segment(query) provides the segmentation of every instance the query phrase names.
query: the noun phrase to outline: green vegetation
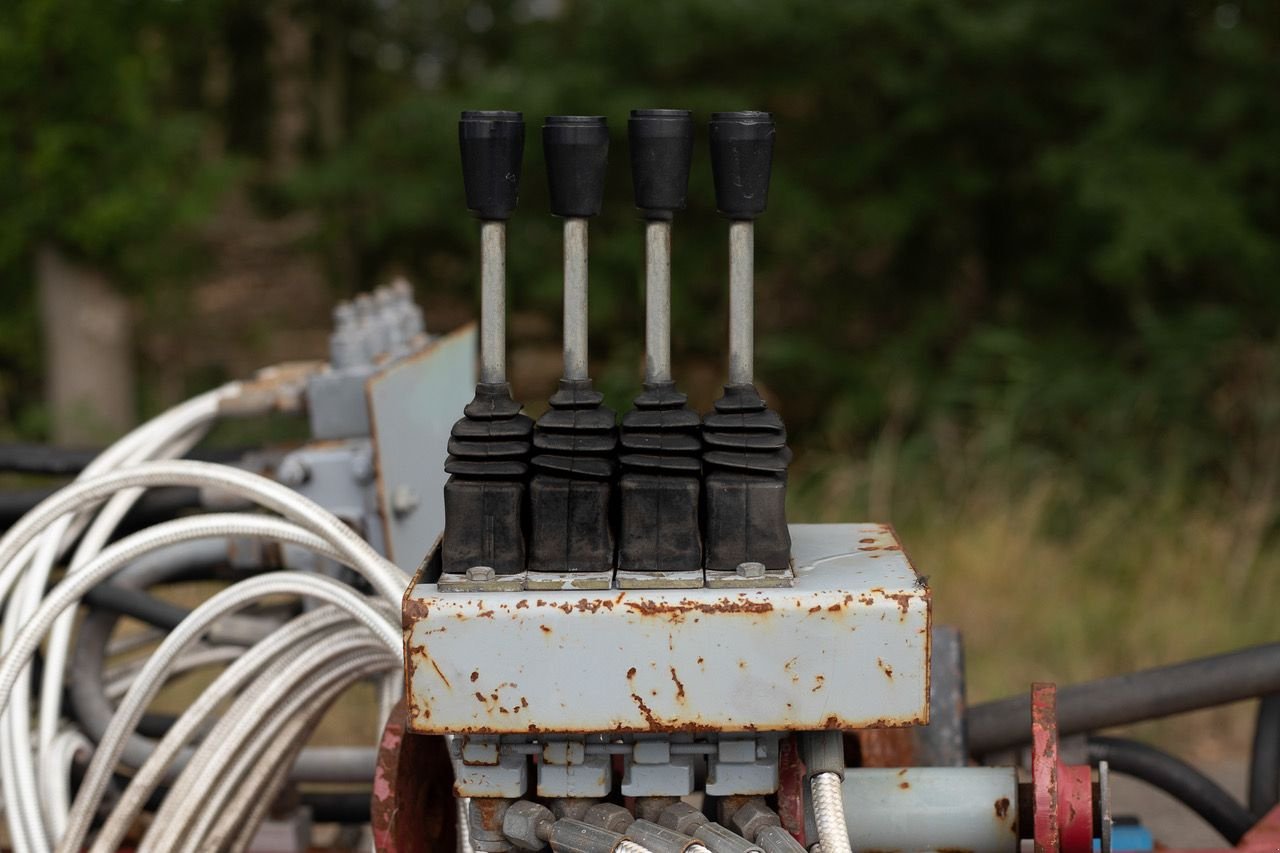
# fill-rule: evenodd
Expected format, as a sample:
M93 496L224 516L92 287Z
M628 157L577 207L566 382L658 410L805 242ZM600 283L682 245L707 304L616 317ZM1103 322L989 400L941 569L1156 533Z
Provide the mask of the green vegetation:
M792 497L797 518L893 520L935 585L940 616L968 629L978 695L1017 689L1033 675L1073 678L1271 638L1280 556L1275 526L1280 450L1280 19L1258 4L1007 0L878 2L447 0L443 3L210 0L17 0L0 10L0 279L8 308L0 326L0 392L19 426L38 405L30 270L33 250L46 240L99 265L143 295L200 277L202 255L185 244L218 206L212 187L272 220L305 213L314 224L300 248L324 267L337 294L364 288L398 270L409 274L438 316L457 316L473 301L473 231L463 212L453 121L463 106L522 108L533 132L547 113L607 114L615 138L606 212L592 228L594 370L616 407L625 407L637 384L641 312L639 226L630 207L624 119L632 106L771 109L780 129L770 211L758 227L759 375L790 424L798 457ZM724 230L712 209L709 167L699 144L688 212L676 225L675 358L696 398L708 403L724 349ZM538 133L530 132L520 212L510 232L513 314L554 319L559 299L558 232L546 209ZM513 346L545 345L555 330L513 323ZM551 373L519 389L526 400L545 397Z

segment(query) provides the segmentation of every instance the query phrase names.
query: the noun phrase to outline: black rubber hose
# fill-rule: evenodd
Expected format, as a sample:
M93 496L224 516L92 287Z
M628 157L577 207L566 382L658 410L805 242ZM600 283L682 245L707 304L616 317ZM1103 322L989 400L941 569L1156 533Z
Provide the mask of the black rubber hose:
M1274 693L1264 697L1259 704L1251 753L1249 784L1249 809L1257 815L1264 815L1280 803L1280 693Z
M0 471L58 476L73 476L80 473L102 450L86 448L71 448L32 443L0 443Z
M1086 740L1089 763L1094 766L1103 761L1107 762L1111 771L1136 778L1155 786L1181 802L1203 819L1234 846L1256 823L1256 817L1215 782L1182 760L1142 742L1116 737L1091 736Z
M93 607L109 610L119 614L129 616L156 627L172 631L184 619L189 615L190 611L139 590L104 582L92 587L85 596L85 602Z
M1060 688L1057 694L1057 718L1060 736L1081 734L1124 724L1163 717L1280 692L1280 643L1272 643L1214 656ZM1030 696L1025 694L972 706L965 716L970 752L977 756L1030 743Z
M171 518L183 511L200 508L199 491L193 488L167 487L148 490L130 510L117 528L117 536L122 535ZM58 490L57 488L0 491L0 531L6 530L33 508Z
M5 472L67 477L79 475L89 463L101 453L103 449L83 448L72 448L36 443L0 443L0 471ZM188 458L219 462L230 462L240 459L247 452L242 448L199 448L188 454Z

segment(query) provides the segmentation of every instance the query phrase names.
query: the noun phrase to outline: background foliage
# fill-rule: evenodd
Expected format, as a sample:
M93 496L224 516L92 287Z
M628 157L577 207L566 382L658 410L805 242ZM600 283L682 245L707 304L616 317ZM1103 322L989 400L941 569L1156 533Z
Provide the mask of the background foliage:
M1007 0L579 2L564 0L271 0L16 0L0 7L0 272L6 309L0 330L0 377L15 424L39 401L30 274L33 249L48 241L109 271L142 301L200 278L209 246L199 229L233 195L266 221L306 213L313 225L289 247L319 263L336 295L364 288L405 271L441 318L471 309L475 228L463 212L453 123L464 106L523 109L533 131L547 113L607 114L614 134L606 211L592 227L594 374L622 409L639 381L641 232L630 203L624 124L630 107L759 108L775 112L780 130L769 213L758 224L759 375L789 422L799 456L792 495L797 516L889 518L917 537L917 558L968 589L965 605L945 612L994 649L1030 626L969 617L970 597L1059 594L1095 602L1086 619L1046 616L1024 659L1068 675L1266 636L1266 602L1275 603L1274 509L1280 473L1280 286L1280 20L1266 4ZM714 214L704 136L693 171L690 210L676 223L675 362L704 406L715 392L725 337L724 225ZM510 272L514 346L554 345L559 292L558 224L547 215L538 133L529 133L520 213L511 226ZM305 40L304 64L287 68L303 130L281 141L281 31ZM1230 615L1193 623L1192 610L1148 612L1134 603L1172 590ZM553 367L518 389L526 400L544 399L555 377ZM1024 586L1052 569L1066 586ZM979 689L1011 678L978 672ZM1087 665L1054 652L1066 641ZM1146 636L1174 619L1186 630Z

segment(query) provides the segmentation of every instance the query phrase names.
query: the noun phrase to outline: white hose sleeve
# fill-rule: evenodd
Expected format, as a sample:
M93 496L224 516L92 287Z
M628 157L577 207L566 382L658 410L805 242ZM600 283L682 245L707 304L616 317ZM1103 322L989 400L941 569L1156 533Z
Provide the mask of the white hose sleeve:
M852 853L848 828L845 820L840 778L836 773L825 772L814 775L811 780L811 794L818 837L823 853Z
M183 747L226 700L236 695L263 669L301 643L313 643L317 633L335 631L350 618L337 608L325 606L300 615L248 650L217 677L177 719L133 778L97 835L95 849L114 851L120 847L127 832Z

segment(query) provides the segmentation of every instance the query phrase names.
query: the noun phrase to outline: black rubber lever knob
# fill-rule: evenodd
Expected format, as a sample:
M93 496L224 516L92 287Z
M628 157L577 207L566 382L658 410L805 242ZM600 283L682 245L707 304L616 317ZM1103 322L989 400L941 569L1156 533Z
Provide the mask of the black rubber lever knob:
M552 214L562 217L584 218L597 215L602 208L609 142L606 118L598 116L549 116L542 129L542 134Z
M731 219L752 220L765 211L767 205L775 134L773 115L765 112L742 111L712 113L709 132L712 167L718 211Z
M671 221L675 212L684 209L687 201L688 183L693 147L694 126L691 112L687 110L657 109L632 110L628 126L632 173L636 204L646 219Z
M510 218L517 204L525 131L522 113L509 111L463 111L459 123L459 139L467 207L481 220L505 220Z

